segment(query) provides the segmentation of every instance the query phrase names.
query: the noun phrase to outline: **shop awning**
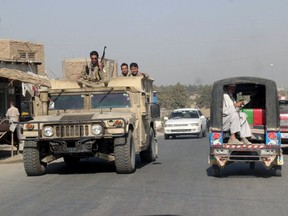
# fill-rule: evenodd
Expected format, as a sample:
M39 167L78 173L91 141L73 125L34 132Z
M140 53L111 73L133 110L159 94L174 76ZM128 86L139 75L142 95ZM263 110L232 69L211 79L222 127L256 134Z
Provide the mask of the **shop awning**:
M0 77L6 78L12 80L17 80L26 83L30 83L35 85L39 87L40 86L52 87L50 82L49 79L43 76L38 75L31 72L24 72L20 70L7 68L0 68Z

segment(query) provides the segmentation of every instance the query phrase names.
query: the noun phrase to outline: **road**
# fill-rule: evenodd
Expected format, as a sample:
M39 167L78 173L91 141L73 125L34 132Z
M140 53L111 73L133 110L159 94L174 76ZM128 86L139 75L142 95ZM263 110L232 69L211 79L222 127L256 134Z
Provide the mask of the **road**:
M171 140L165 140L160 135L159 140L159 157L156 162L149 164L143 164L137 158L137 169L135 173L130 175L120 175L115 173L114 164L96 159L84 160L76 170L69 170L61 159L53 162L48 167L46 175L37 177L26 177L21 160L1 163L0 168L1 175L0 184L1 198L0 215L15 216L34 215L48 216L52 215L63 216L83 215L87 216L102 215L189 215L237 216L250 215L256 216L271 215L277 216L287 215L288 209L288 191L287 182L288 178L287 163L287 154L284 158L286 164L283 168L283 177L277 177L271 176L260 163L254 171L250 170L248 164L234 164L227 167L222 178L211 177L211 170L207 164L208 138L183 137Z

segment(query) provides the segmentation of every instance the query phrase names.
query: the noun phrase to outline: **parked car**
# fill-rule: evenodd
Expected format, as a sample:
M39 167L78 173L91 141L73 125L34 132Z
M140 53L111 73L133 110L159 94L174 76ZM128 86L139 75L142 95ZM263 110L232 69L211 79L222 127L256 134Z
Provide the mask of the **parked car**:
M177 109L172 112L168 120L167 116L163 119L166 121L164 127L164 138L168 140L171 135L173 139L174 138L179 135L196 135L199 137L206 136L207 126L207 119L202 113L199 109L193 108L180 108L182 109Z
M281 139L282 143L288 144L288 100L279 100L280 118L280 125Z

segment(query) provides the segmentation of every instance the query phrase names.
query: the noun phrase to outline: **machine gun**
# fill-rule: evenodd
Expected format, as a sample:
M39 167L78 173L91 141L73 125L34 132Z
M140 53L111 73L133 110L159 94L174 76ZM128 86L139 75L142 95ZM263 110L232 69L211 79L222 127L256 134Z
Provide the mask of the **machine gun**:
M100 62L102 64L105 57L105 53L106 47L105 45L103 51L102 56Z
M85 68L85 75L88 76L89 74L89 68L88 64L87 59L85 59L86 63Z

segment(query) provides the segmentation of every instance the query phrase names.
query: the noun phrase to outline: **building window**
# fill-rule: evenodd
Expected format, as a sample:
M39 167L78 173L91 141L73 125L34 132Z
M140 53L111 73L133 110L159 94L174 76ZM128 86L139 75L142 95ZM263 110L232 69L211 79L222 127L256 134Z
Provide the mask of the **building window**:
M34 61L35 57L35 52L32 53L31 51L29 54L28 52L28 59L33 59Z
M19 52L19 58L24 59L28 58L26 56L26 52Z

